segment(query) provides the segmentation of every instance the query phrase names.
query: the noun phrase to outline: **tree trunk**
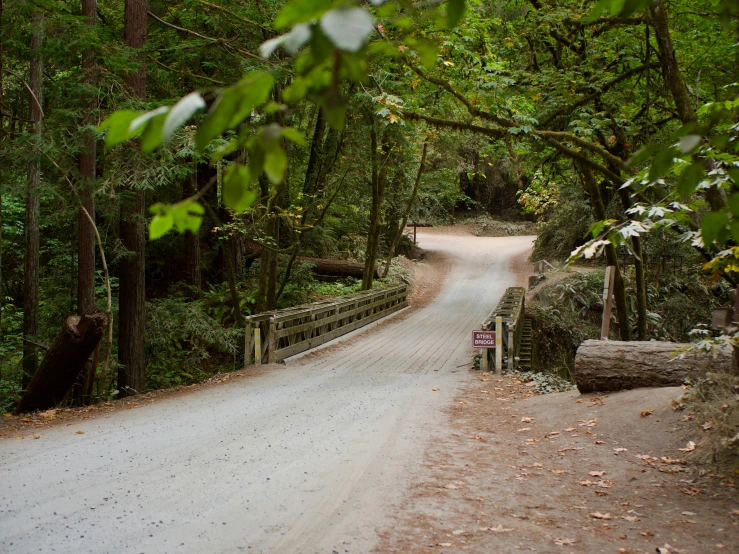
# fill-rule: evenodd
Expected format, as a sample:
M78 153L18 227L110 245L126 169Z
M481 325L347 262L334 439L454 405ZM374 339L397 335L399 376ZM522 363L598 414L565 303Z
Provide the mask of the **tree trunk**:
M118 387L120 398L143 391L145 383L145 198L143 190L124 190L120 211L120 236L123 246L131 253L121 262L119 282L119 358ZM146 22L147 0L125 0L124 44L132 48L142 48L146 40ZM146 84L146 65L140 60L137 72L126 77L126 84L132 95L141 100L145 98Z
M655 35L662 64L665 81L675 104L678 115L683 124L697 122L697 116L693 108L689 92L683 79L671 39L666 8L661 0L656 0L649 6L650 21L655 31ZM715 187L709 187L705 192L705 197L714 212L726 207L726 200L721 190Z
M719 372L729 372L732 368L732 351L730 347L720 348L715 359L708 354L693 351L681 359L674 356L677 350L688 345L679 343L648 341L640 341L624 342L595 340L585 340L576 352L574 376L580 393L612 391L642 387L662 387L682 385L686 377L698 375L706 371Z
M3 254L2 243L3 215L2 188L0 185L0 344L2 344L3 338L3 322L2 318L3 314ZM4 156L5 152L4 148L5 138L4 124L2 112L0 110L0 183L4 183ZM4 72L3 68L4 58L4 26L0 25L0 98L4 98ZM0 0L0 21L1 23L4 11L4 5L3 0ZM0 380L2 377L2 369L3 361L2 356L0 356Z
M420 183L425 167L426 154L427 154L428 141L425 141L422 152L421 159L415 182L410 196L399 228L390 247L387 258L383 275L383 278L386 278L389 272L392 260L399 242L407 223L413 204L415 201Z
M617 320L619 325L619 333L623 341L630 341L632 337L631 334L630 321L626 301L625 287L622 275L619 266L615 247L610 244L605 247L607 263L615 268L614 293ZM607 219L606 211L599 188L591 169L587 166L581 163L580 167L586 189L591 199L591 202L596 219L602 221Z
M39 284L39 228L40 206L40 146L42 127L42 65L41 50L43 31L43 17L41 12L34 12L32 16L33 28L30 48L31 56L29 83L29 133L33 138L31 158L27 166L26 208L25 221L24 300L23 336L29 340L36 341L38 329ZM24 389L36 372L38 365L37 347L26 342L24 346L23 365L23 383Z
M199 235L187 230L184 237L185 245L185 282L195 290L195 296L199 298L201 293L201 262L200 239ZM186 179L183 185L183 197L188 198L192 196L196 193L194 182L196 175Z
M682 77L678 63L671 40L666 10L662 0L654 0L649 7L651 23L654 28L666 83L675 102L678 114L683 123L693 122L697 120L687 88Z
M88 315L68 317L54 341L44 357L41 364L20 401L16 412L21 413L52 408L63 401L67 393L97 347L108 323L107 316L101 312Z
M387 132L383 133L382 148L382 157L378 160L377 143L377 137L374 119L373 118L371 130L371 149L372 179L371 183L372 193L372 200L367 240L363 278L362 290L368 290L372 289L377 254L380 238L380 220L382 203L387 180L387 163L392 148L388 140Z
M78 223L77 312L80 316L93 313L95 309L95 234L92 224L81 208L77 215ZM83 137L83 142L79 162L81 181L79 189L82 205L93 220L95 219L95 204L93 192L96 175L96 138L94 132L86 130ZM82 371L74 390L75 403L86 405L90 403L96 368L90 361ZM95 54L91 49L82 53L82 67L86 83L91 89L96 84L95 67ZM86 24L94 27L97 23L97 0L82 0L82 15L87 18ZM92 94L87 114L83 119L83 126L93 125L91 114L97 110L97 96Z

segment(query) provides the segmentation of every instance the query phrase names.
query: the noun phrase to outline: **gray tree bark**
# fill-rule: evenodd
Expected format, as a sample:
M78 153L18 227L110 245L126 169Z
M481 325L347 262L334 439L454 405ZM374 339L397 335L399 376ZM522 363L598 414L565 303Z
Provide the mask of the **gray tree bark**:
M642 387L662 387L682 385L687 377L699 375L706 372L728 372L732 370L732 348L722 348L716 351L715 357L699 352L690 352L680 359L674 354L687 344L652 341L632 341L628 342L593 340L585 340L576 352L574 376L578 389L581 393L614 391Z
M27 166L25 229L24 288L23 304L24 308L23 334L26 339L36 342L38 330L39 282L39 247L40 187L40 145L42 129L42 75L43 67L41 55L41 47L43 39L43 15L39 12L33 12L32 17L33 28L30 47L31 55L29 82L29 133L33 138L31 158ZM37 347L25 341L24 346L22 383L24 387L28 384L38 368L38 356Z

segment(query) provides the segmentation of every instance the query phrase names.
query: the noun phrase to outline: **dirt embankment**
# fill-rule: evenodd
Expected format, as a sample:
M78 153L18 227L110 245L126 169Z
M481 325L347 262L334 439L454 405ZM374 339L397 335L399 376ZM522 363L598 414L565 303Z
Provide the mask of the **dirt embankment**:
M582 396L575 392L539 396L512 377L499 379L471 371L469 383L447 411L450 429L438 433L426 450L421 476L414 481L409 497L397 507L392 527L383 531L376 552L537 552L690 553L735 552L739 539L739 499L734 478L719 476L688 465L691 458L689 415L672 410L671 402L683 392L678 388L636 390L601 396Z

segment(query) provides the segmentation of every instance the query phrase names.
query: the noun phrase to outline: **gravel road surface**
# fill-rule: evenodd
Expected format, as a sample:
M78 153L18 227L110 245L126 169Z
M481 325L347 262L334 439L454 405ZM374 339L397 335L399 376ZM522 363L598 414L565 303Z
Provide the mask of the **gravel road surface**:
M420 464L426 441L435 427L446 424L441 409L450 402L464 380L471 354L470 336L507 287L516 283L510 264L531 248L533 237L482 238L419 233L420 246L442 254L451 266L440 293L432 303L371 329L348 342L287 365L274 365L257 375L69 425L60 425L45 430L39 440L0 440L0 552L149 553L176 552L320 553L369 552L377 542L377 529L388 523L387 510L400 502Z

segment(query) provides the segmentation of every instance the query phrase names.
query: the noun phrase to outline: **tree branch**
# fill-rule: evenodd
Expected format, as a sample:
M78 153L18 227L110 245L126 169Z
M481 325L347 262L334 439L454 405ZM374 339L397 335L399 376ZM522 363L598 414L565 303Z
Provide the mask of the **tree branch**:
M543 119L541 123L541 127L547 127L555 118L570 112L576 108L586 104L607 91L617 84L641 72L651 68L658 68L663 65L657 61L652 63L640 65L629 70L617 77L601 85L597 91L590 94L573 103L562 107L552 112Z

